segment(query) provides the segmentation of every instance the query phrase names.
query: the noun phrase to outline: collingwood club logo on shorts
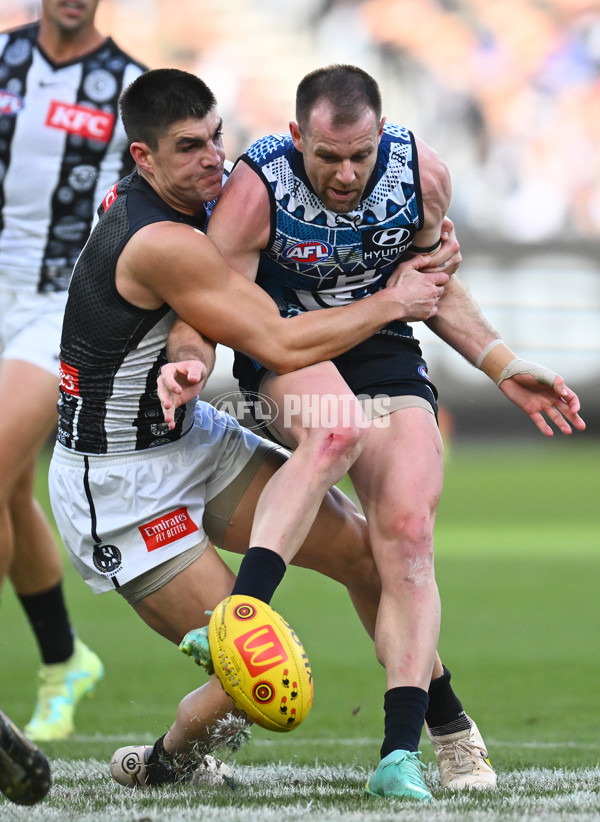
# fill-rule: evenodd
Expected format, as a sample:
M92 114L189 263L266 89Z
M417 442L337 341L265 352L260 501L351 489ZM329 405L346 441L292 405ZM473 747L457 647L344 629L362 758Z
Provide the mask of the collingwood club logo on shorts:
M122 568L122 556L121 552L116 546L99 543L95 543L93 553L93 563L97 570L104 575L110 577L116 576Z
M243 422L245 426L251 430L261 429L274 422L279 415L279 407L269 396L256 392L247 391L243 395L239 392L233 391L219 395L210 402L222 414L214 419L215 424L220 425L226 428L233 427L238 428L237 423Z

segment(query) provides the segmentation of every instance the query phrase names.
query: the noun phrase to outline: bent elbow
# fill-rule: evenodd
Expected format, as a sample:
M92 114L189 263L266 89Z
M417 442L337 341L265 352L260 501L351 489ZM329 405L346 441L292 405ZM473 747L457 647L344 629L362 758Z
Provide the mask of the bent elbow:
M270 370L279 375L286 374L300 369L313 363L309 359L295 348L291 348L280 342L270 349L268 360L263 361L263 364Z

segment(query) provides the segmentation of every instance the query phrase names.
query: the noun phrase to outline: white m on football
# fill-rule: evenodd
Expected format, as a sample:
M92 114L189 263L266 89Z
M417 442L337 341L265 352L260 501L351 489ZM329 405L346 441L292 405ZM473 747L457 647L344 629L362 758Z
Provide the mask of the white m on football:
M228 597L217 606L210 618L208 636L214 670L224 689L238 708L254 722L271 731L286 732L298 727L309 713L313 699L313 680L309 661L300 640L285 619L267 604L253 597L237 595Z

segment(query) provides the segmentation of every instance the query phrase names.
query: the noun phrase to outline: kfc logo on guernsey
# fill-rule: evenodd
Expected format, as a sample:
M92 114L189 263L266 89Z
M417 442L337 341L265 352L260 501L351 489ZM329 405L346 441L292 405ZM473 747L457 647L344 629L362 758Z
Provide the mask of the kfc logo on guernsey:
M272 625L267 624L256 628L234 639L234 643L246 667L253 678L268 671L272 668L288 661L288 656Z
M332 254L333 250L332 246L327 243L318 241L304 241L296 243L286 250L283 255L285 259L294 262L308 264L312 264L320 262L326 259Z
M77 368L68 365L60 360L59 367L60 386L64 392L74 396L79 397L79 376Z
M111 139L115 118L114 114L91 108L73 104L68 104L57 101L52 101L49 108L45 124L50 127L59 129L83 138L105 143Z
M198 527L191 518L186 507L182 507L143 525L138 528L149 552L165 546L187 535L198 531Z
M22 97L7 90L0 90L0 115L13 116L23 109L24 103Z

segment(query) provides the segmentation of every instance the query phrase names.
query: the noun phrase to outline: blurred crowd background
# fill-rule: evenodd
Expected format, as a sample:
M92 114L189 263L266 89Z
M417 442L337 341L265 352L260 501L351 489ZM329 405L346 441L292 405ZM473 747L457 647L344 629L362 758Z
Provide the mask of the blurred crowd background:
M444 156L453 177L452 213L464 251L463 277L503 336L524 356L539 359L560 371L597 404L600 369L600 36L600 0L218 0L100 0L99 27L151 67L174 66L200 74L216 93L225 123L226 146L231 160L257 136L286 129L294 110L294 87L307 70L334 62L352 62L366 69L380 81L387 119L409 127ZM448 393L465 382L481 387L481 377L432 337L427 343L430 365L438 363ZM37 17L38 4L32 0L1 0L0 28L17 25Z

